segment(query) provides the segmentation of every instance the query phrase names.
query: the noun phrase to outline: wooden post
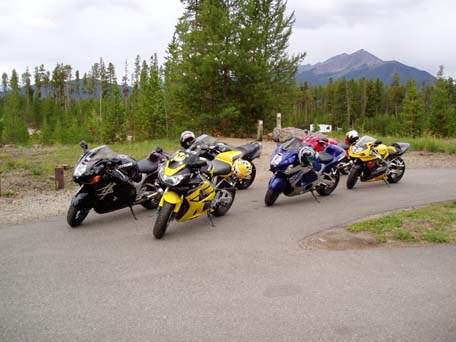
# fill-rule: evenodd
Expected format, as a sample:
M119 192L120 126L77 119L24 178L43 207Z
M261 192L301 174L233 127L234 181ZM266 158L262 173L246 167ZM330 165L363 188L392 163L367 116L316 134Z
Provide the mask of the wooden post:
M55 169L55 190L65 189L64 188L64 168L62 165L58 165Z
M258 120L258 126L257 135L257 139L258 141L262 141L263 133L263 120Z
M281 128L281 113L277 113L276 127L280 130Z

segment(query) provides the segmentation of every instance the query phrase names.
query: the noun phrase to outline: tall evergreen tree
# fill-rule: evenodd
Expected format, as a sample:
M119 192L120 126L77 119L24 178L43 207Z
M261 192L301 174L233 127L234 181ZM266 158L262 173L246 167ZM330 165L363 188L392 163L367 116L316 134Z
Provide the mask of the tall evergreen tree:
M438 74L438 79L436 83L434 91L431 98L432 103L430 109L431 113L430 120L430 129L433 134L446 137L453 135L455 126L454 119L455 121L455 107L451 105L450 101L448 85L443 76L443 67L440 67Z
M24 111L21 111L20 101L19 84L17 71L13 70L10 80L11 91L6 96L6 103L3 121L2 141L5 143L11 143L24 144L29 141L29 136L25 119Z
M416 137L421 136L424 130L425 125L424 114L424 100L422 95L417 90L417 85L415 81L408 81L406 85L406 91L405 98L403 102L403 110L401 114L402 124L402 134L409 136Z

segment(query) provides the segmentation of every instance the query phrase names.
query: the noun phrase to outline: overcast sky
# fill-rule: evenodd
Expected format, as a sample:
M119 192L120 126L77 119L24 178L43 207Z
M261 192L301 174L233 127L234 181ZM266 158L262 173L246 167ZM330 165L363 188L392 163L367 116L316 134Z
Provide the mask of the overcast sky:
M125 61L128 61L130 75L136 54L147 60L156 52L161 63L166 53L166 49L174 31L174 27L183 10L180 0L0 0L0 73L7 72L9 76L14 68L21 75L28 66L31 72L42 63L51 72L57 63L69 64L82 74L89 71L91 66L102 57L105 63L112 62L115 66L118 77L123 74ZM289 49L290 53L307 52L304 64L321 62L340 53L352 53L362 48L384 60L394 60L436 74L440 65L444 66L444 75L456 78L456 46L454 37L456 32L456 0L288 0L288 12L295 11L296 22Z

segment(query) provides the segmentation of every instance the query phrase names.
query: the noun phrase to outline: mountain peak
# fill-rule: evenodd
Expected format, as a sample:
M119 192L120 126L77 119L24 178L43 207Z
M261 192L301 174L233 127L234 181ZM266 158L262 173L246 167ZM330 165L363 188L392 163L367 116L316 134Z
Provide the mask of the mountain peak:
M331 77L334 80L343 78L350 79L358 79L364 77L368 79L377 78L381 79L385 83L390 83L395 72L399 74L402 82L405 82L410 79L414 79L420 82L434 82L436 78L426 72L392 61L387 62L382 60L364 49L360 49L350 54L343 53L330 58L323 62L313 65L299 66L296 78L298 82L308 81L310 83L315 85L322 84L326 84Z

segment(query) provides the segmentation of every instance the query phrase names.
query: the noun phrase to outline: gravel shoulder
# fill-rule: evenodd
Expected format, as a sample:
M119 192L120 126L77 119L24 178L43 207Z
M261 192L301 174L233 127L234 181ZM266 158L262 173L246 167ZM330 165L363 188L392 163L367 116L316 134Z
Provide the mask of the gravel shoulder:
M0 197L0 227L42 220L47 218L61 215L65 216L72 196L77 190L77 186L67 180L65 190L61 190L57 191L53 190L53 181L48 181L46 185L32 183L29 177L6 176L4 174L1 180L2 191L5 192L9 189L14 189L15 197ZM413 151L405 154L404 159L408 168L456 168L456 155L450 155L438 153L417 152ZM263 149L261 158L255 161L257 169L257 178L255 182L265 182L272 176L268 170L270 157L276 146L274 142L268 141L262 141ZM221 140L233 146L239 146L252 140L246 139L222 138ZM71 169L65 172L71 174Z

